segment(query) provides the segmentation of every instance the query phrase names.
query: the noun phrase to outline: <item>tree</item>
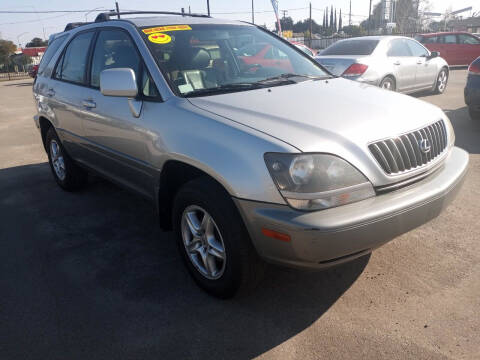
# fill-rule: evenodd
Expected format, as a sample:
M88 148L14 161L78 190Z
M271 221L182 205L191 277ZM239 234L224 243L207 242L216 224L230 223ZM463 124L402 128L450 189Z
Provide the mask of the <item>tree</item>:
M361 36L366 35L366 33L365 29L359 26L355 25L351 25L343 27L343 31L347 34L353 36Z
M45 41L40 38L36 37L31 40L31 41L26 44L26 47L41 47L46 46L48 45L48 41Z
M335 8L334 19L334 32L338 31L337 30L337 11Z
M17 49L16 45L12 42L7 40L0 39L0 64L8 64L10 61L10 56L15 53L16 49Z
M325 12L325 25L324 29L325 29L329 28L328 13L328 7L326 7Z
M17 54L19 55L12 56L11 59L14 64L21 66L23 65L24 66L32 63L32 58L29 56L25 54Z
M339 20L338 25L338 31L341 31L342 29L342 13L340 8Z
M331 6L330 19L330 28L334 29L333 28L334 21L333 10L333 6Z

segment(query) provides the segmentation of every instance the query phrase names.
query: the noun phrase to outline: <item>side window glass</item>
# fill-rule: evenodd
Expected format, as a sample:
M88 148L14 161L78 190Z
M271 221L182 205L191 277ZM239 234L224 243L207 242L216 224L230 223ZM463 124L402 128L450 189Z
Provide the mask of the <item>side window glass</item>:
M85 85L85 76L88 51L94 32L81 33L73 39L68 46L62 58L57 66L55 77L59 79Z
M155 97L155 98L159 97L159 93L157 88L147 71L144 69L142 72L141 91L142 95L146 97Z
M431 36L433 37L427 37L423 39L425 40L421 41L421 42L425 44L430 44L437 43L437 37L435 36Z
M140 59L135 47L127 33L119 30L102 30L97 39L93 56L91 72L91 85L95 87L100 87L100 74L102 70L117 68L131 68L135 73L138 80L140 73Z
M50 76L51 74L51 69L54 65L49 66L50 62L57 51L64 42L68 36L64 35L55 39L50 43L49 43L45 53L43 56L39 65L38 72L39 75L43 75L45 73L46 76ZM50 71L45 71L47 67L48 66L50 69Z
M464 34L460 34L458 35L459 39L459 43L462 44L476 45L480 44L480 40L472 36Z
M444 38L443 39L445 44L456 44L457 42L456 35L446 35L442 37Z
M428 53L426 49L418 43L412 40L408 40L407 43L411 52L413 56L418 57L424 57L428 56Z
M411 52L408 46L404 40L402 39L397 39L390 42L390 48L388 51L387 55L390 56L395 57L399 57L412 56Z

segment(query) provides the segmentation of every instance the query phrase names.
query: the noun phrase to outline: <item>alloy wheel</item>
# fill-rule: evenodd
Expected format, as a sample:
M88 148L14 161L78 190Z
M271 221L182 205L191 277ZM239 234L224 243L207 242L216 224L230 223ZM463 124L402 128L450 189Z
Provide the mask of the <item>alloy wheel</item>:
M52 140L50 143L50 154L52 165L54 169L55 173L59 180L63 181L66 177L66 169L63 155L60 147L56 140Z
M195 267L205 278L213 280L220 278L224 272L226 263L226 257L225 248L222 236L215 222L209 213L201 207L194 205L190 205L183 211L181 222L181 231L184 246L189 259Z
M447 82L447 74L445 70L442 70L439 75L438 78L438 88L439 92L443 92L445 90Z

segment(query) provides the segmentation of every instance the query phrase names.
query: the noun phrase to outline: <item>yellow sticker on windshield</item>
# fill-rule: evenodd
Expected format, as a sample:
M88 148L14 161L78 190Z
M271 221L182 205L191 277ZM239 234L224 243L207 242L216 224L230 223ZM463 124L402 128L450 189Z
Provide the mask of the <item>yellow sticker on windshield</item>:
M171 38L168 34L158 33L153 33L148 36L148 40L153 43L160 44L166 44L171 42Z
M150 34L159 32L170 31L190 30L192 30L190 26L188 25L170 25L166 26L163 26L145 29L141 30L146 34Z

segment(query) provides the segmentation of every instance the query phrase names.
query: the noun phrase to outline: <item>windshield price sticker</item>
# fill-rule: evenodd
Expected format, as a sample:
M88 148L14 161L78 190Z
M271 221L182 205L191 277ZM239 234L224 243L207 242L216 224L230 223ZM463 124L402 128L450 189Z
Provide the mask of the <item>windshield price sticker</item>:
M158 33L153 33L148 36L148 40L153 43L160 44L166 44L171 42L171 38L168 34Z
M188 30L192 30L190 26L188 25L171 25L167 26L163 26L145 29L141 30L146 34L150 34L159 32L172 31Z

